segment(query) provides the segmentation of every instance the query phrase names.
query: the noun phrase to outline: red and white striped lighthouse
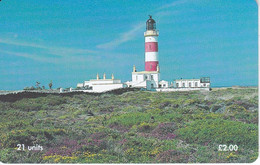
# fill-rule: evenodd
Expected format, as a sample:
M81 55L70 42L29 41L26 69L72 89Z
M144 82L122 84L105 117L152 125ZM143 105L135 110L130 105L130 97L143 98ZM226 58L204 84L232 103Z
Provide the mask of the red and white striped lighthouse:
M144 32L145 42L145 71L158 71L157 68L159 66L158 57L158 37L159 33L156 29L156 22L153 20L151 15L148 16L151 17L147 20L146 25L146 32Z

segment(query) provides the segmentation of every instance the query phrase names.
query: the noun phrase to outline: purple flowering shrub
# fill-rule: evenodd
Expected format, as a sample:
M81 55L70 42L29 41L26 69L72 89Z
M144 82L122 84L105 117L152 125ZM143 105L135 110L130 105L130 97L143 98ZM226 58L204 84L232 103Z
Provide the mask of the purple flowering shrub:
M90 135L90 138L93 139L102 139L108 136L107 135L105 132L96 132L98 133L94 133Z
M57 145L50 148L49 148L45 154L45 156L56 155L66 156L70 156L75 152L81 148L82 146L81 144L77 144L79 143L75 140L67 139L63 139L61 143L57 144Z
M81 150L85 151L96 152L101 151L99 150L105 149L107 145L106 146L106 142L105 140L91 139L85 139L87 140L82 140L80 144L82 145L82 146Z
M46 153L45 152L45 156L55 155L68 156L72 156L72 154L77 152L77 151L81 152L88 151L93 152L97 152L101 150L106 148L106 144L104 140L92 139L84 139L79 141L71 139L65 138L67 139L63 139L61 142L54 146L48 149ZM98 134L92 134L92 138L95 137L101 136L102 133Z
M121 125L117 123L113 123L108 126L111 128L117 130L117 131L122 132L124 133L129 131L130 127L129 127L122 125Z
M122 139L124 140L121 140L118 142L119 144L124 145L126 142L127 144L127 139Z
M142 136L147 137L154 137L161 140L167 140L174 139L176 138L176 134L174 134L175 128L175 124L173 123L160 123L158 126L149 133L141 133Z

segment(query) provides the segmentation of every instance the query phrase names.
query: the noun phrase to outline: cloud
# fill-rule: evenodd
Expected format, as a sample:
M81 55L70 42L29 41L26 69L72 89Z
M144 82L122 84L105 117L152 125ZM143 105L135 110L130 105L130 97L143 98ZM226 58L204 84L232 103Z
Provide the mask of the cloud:
M19 48L19 50L7 48L3 49L5 48L0 49L0 53L10 55L22 57L34 60L36 61L52 63L57 64L64 64L68 63L72 64L76 63L80 64L85 63L88 65L92 64L99 65L108 62L104 59L117 56L118 60L119 59L123 56L124 57L128 55L126 54L122 55L122 54L113 53L109 52L104 53L100 53L100 51L94 50L81 49L69 48L54 47L54 46L50 47L43 45L13 40L8 39L0 39L0 44L4 44L9 45L20 47L27 47L30 49L23 49L22 53ZM135 28L127 33L122 34L121 39L125 41L139 29L139 26L136 26ZM35 49L36 47L36 51L32 51L31 48Z
M62 63L67 63L74 62L79 61L77 62L88 61L93 61L97 60L97 56L95 54L98 52L96 51L86 49L70 48L57 47L53 46L49 46L32 43L25 42L21 41L17 41L16 39L10 40L12 39L0 39L0 44L6 45L10 45L18 47L26 47L30 48L25 51L26 52L20 52L22 51L17 52L16 49L9 50L11 49L7 47L5 51L3 48L0 51L0 52L5 54L17 56L26 58L42 62L55 63L55 64ZM36 52L31 50L31 48L33 48L37 50Z
M49 58L38 56L34 54L15 52L11 51L0 50L1 53L6 54L17 56L31 59L38 61L47 62L52 62Z
M41 62L56 63L54 64L71 62L79 61L77 62L88 61L92 61L98 58L94 55L99 52L91 50L85 49L71 48L67 48L43 45L21 41L6 39L0 39L0 44L9 45L20 47L26 47L30 48L25 52L19 52L15 51L15 49L10 50L10 48L5 48L8 50L1 49L0 52L5 54L17 56L27 58ZM38 53L32 52L30 49L32 48L40 50L36 52Z
M136 37L137 33L138 34L137 32L144 28L146 26L142 23L139 23L133 27L134 28L121 34L120 37L113 40L107 43L102 44L98 45L97 44L97 48L104 49L113 49L120 45L121 44L131 40Z
M160 17L170 16L176 14L180 13L178 12L180 11L161 11L159 12L158 12L154 15L157 17L162 18Z
M177 0L179 1L175 1L171 3L164 5L157 9L158 10L160 10L168 8L175 7L177 5L189 2L192 0Z
M100 57L98 56L92 55L88 55L87 57L82 55L76 56L68 56L64 57L58 56L46 56L46 54L44 53L28 53L12 51L4 50L0 50L0 52L1 54L15 56L22 57L30 59L41 62L56 64L73 64L71 63L80 64L85 63L86 65L95 64L95 61L100 61Z
M81 54L94 53L98 53L95 51L86 49L70 48L56 47L43 45L32 43L25 42L23 41L17 41L4 39L0 39L0 43L10 45L26 47L29 47L43 49L48 52L47 53L60 56L65 56Z

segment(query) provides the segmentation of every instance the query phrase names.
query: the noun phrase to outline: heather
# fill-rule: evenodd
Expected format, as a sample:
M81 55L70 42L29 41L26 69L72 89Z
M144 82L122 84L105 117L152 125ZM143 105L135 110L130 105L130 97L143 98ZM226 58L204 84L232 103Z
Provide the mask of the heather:
M214 89L210 91L168 92L130 91L118 94L108 93L93 95L81 93L70 95L47 95L30 98L21 98L10 101L3 99L0 103L0 161L7 163L192 163L205 162L209 163L252 162L256 160L258 155L258 88L228 88L226 89ZM43 146L43 151L17 151L17 144L23 144L27 146L39 145ZM240 148L236 151L218 151L219 144L236 145Z

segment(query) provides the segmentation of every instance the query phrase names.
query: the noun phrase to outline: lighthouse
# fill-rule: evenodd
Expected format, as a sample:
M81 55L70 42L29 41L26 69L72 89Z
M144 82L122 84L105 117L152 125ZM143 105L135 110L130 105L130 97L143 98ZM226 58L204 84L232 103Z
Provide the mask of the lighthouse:
M145 71L157 71L158 67L159 67L158 56L158 37L159 33L156 29L156 23L154 19L153 19L151 15L149 15L149 19L146 22L146 31L144 32L145 42Z
M132 81L126 82L125 84L129 87L136 87L145 88L149 90L154 90L159 87L160 75L160 71L158 59L158 37L159 33L156 29L156 23L154 19L153 19L151 15L149 15L149 19L146 22L146 31L144 32L145 46L145 70L143 71L137 71L137 69L135 65L133 67L132 77Z

